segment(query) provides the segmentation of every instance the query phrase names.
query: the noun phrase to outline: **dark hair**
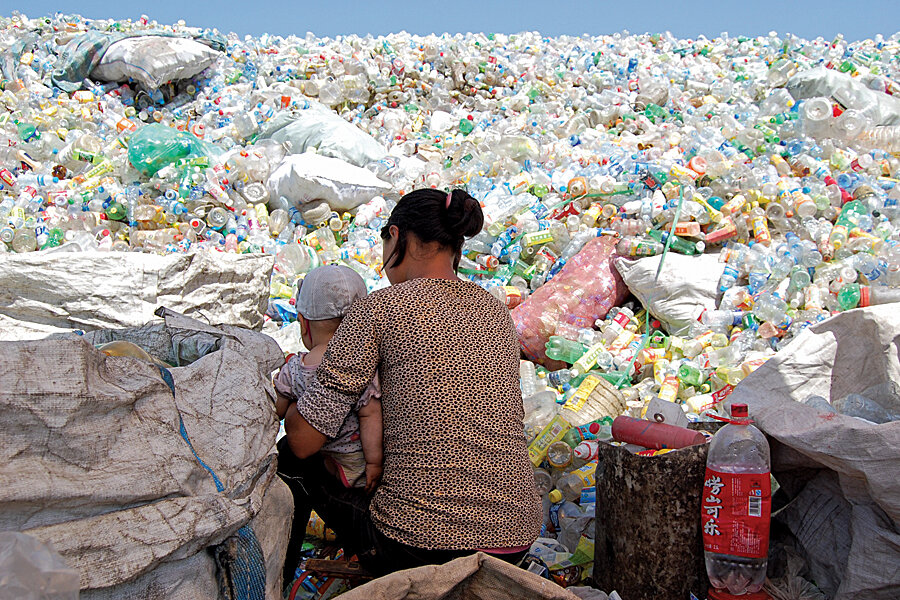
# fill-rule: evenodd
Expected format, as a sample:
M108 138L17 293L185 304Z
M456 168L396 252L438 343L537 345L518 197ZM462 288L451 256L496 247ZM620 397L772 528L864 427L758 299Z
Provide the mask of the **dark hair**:
M447 192L426 188L410 192L400 199L381 231L381 237L386 240L390 238L390 226L397 226L399 230L398 242L391 255L384 260L384 264L400 264L404 260L407 246L407 233L412 232L424 243L436 242L454 253L454 269L458 268L459 259L464 239L478 234L483 226L484 218L480 203L463 190L457 189ZM448 193L451 200L448 206Z

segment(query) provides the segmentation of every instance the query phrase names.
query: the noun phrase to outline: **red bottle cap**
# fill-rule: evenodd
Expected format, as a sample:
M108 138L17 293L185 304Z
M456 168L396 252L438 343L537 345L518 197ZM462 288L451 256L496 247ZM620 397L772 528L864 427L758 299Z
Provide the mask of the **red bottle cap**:
M732 418L747 418L749 415L748 406L745 404L731 404L731 414Z
M858 305L861 308L870 306L870 288L867 286L860 286L860 299Z

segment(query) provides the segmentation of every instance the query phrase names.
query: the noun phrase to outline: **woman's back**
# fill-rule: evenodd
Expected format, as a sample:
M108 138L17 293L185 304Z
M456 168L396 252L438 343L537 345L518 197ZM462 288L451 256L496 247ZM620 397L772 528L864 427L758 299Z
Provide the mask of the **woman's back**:
M437 549L505 548L531 544L541 527L540 504L534 488L522 425L523 412L518 377L518 344L508 310L482 288L460 279L413 279L375 293L357 303L331 342L318 379L335 388L358 386L357 378L365 378L373 360L380 363L384 428L384 474L371 506L372 518L384 535L415 547ZM363 336L373 341L358 353ZM354 338L354 344L341 343Z

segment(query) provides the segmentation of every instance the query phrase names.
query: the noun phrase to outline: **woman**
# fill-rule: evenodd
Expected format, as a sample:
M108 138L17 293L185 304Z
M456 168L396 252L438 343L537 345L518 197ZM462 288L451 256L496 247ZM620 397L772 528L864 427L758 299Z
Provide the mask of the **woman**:
M479 233L484 223L480 203L460 189L448 194L427 188L409 193L397 204L381 233L384 243L384 270L392 285L356 302L333 336L310 388L286 417L287 444L293 453L283 452L280 471L290 477L300 520L312 505L350 553L355 553L366 568L378 574L429 564L437 564L480 550L517 563L537 537L541 526L541 510L528 457L522 423L523 413L518 374L519 349L509 311L482 288L455 275L464 239ZM381 380L384 439L384 465L382 479L370 502L363 492L341 488L323 469L317 453L328 437L336 434L351 407L378 371Z

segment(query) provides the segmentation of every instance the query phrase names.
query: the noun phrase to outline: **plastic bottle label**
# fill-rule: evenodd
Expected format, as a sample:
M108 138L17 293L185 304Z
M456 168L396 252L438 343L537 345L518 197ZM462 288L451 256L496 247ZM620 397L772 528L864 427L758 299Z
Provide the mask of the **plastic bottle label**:
M536 439L532 442L528 449L529 458L535 467L539 466L546 456L548 447L555 442L561 440L571 427L562 417L556 416L539 434Z
M572 367L575 367L583 373L589 370L594 365L601 354L607 350L601 341L587 350L575 363Z
M593 487L595 484L595 478L598 461L594 460L594 461L586 464L578 469L572 471L571 473L579 478L582 482L585 488Z
M612 320L622 326L623 328L627 326L630 321L630 317L627 313L620 309Z
M4 168L0 170L0 180L10 186L15 186L17 179L8 169Z
M701 519L705 551L714 553L751 558L765 558L768 554L771 502L771 482L769 473L724 473L707 468L702 496Z
M711 395L717 404L722 401L728 396L729 396L734 389L734 385L728 384Z
M588 375L583 381L571 398L565 404L563 408L577 413L583 408L589 396L600 383L600 379L592 375Z
M595 505L596 501L596 487L592 485L586 487L582 489L581 493L581 497L579 503L582 508L587 508L588 505Z

